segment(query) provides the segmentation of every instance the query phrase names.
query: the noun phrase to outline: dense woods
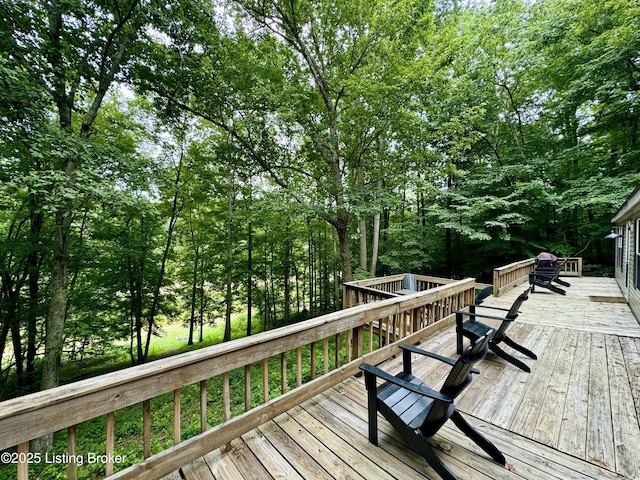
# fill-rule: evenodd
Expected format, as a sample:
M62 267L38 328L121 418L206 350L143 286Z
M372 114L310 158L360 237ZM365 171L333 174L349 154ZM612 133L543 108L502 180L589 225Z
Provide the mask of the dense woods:
M586 273L607 274L614 246L604 241L612 215L640 179L640 5L626 0L366 0L183 0L169 3L152 0L5 0L0 6L0 396L6 397L58 385L60 362L100 356L119 348L136 364L148 359L150 341L168 321L189 325L189 344L201 342L204 329L216 322L226 325L224 339L230 340L232 319L240 312L247 317L246 334L305 319L340 307L341 281L408 271L457 278L471 276L486 280L494 267L536 255L543 248L565 256L583 250Z

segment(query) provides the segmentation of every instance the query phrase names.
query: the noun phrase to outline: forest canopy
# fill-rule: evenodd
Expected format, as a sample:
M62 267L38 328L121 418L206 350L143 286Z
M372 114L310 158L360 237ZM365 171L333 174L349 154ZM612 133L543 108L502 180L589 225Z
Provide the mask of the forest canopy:
M587 274L608 275L613 262L612 245L604 240L613 214L640 180L640 4L623 0L348 0L180 0L4 0L0 6L0 396L8 396L58 385L61 362L103 355L120 344L134 364L147 360L151 338L169 321L190 325L188 343L201 342L203 328L217 321L225 323L225 340L230 340L233 314L246 313L246 335L339 308L342 281L403 272L486 280L493 268L549 250L562 257L582 251Z

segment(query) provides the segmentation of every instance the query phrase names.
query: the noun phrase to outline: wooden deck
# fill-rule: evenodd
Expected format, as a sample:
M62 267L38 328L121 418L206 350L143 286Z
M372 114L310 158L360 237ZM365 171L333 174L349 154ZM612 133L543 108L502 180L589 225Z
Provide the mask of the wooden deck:
M516 471L510 471L494 463L449 422L432 441L446 463L463 479L524 479L537 480L560 479L640 479L640 327L625 304L615 302L621 295L613 279L571 278L566 297L538 289L524 304L518 321L510 330L511 336L538 354L539 361L524 359L532 368L531 373L525 373L491 353L477 365L481 372L457 401L458 409L501 449ZM233 480L238 479L439 479L423 459L409 449L384 419L380 419L380 447L375 447L367 442L366 393L362 378L351 378L233 442L231 452L214 451L166 478ZM452 327L429 338L421 347L455 358L455 333ZM414 373L437 387L447 373L442 363L425 359ZM521 285L501 297L488 299L487 304L508 306L527 285ZM395 373L400 369L400 357L384 363L384 368Z

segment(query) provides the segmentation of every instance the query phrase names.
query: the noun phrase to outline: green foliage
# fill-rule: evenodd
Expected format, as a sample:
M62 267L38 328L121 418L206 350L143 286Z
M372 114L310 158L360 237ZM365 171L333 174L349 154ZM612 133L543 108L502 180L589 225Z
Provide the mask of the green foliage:
M640 180L638 67L640 7L625 0L568 0L477 2L416 2L237 1L225 4L225 16L210 0L190 0L162 6L152 3L65 2L58 58L49 37L50 2L13 0L0 5L0 161L0 334L4 396L38 387L28 381L39 367L55 262L68 259L52 249L61 218L69 223L62 231L69 242L64 358L75 374L85 364L89 375L95 358L120 358L133 337L169 342L164 332L176 325L194 326L192 349L199 345L199 328L221 329L226 313L252 320L233 322L232 337L302 319L339 307L340 280L386 274L410 271L456 277L475 276L487 280L492 268L549 249L564 256L585 248L585 269L603 273L612 263L612 244L604 241L612 215ZM138 5L122 28L115 28L125 8ZM24 375L9 380L20 365ZM171 346L159 343L153 355ZM118 62L116 45L126 52Z

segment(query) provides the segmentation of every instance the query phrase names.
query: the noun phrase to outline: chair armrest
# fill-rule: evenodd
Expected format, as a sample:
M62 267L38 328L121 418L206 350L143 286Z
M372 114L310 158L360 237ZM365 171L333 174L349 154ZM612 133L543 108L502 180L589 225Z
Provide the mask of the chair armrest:
M460 313L464 315L467 315L471 317L475 317L484 318L502 321L513 321L516 319L513 319L505 317L500 317L488 315L473 313L466 311L454 310L453 313Z
M508 312L511 309L505 308L492 306L482 305L476 305L476 308L484 308Z
M490 306L481 304L477 304L473 303L475 304L465 304L465 307L485 308L507 311L510 309L500 307Z
M533 272L529 273L529 279L540 280L545 280L550 279L552 282L554 278L555 279L559 277L560 271L551 271L547 272Z
M485 308L489 309L507 312L511 311L510 310L509 308L505 308L492 306L480 305L475 306L478 307ZM522 312L518 310L517 313L519 314Z
M455 360L438 354L421 349L411 345L405 344L400 344L399 347L404 350L406 350L425 356L441 361L448 364L452 366L455 364Z
M411 345L405 344L401 344L398 346L402 349L438 360L447 364L451 366L455 366L456 360L431 352L421 349ZM478 374L481 372L475 368L471 368L471 373Z
M376 367L369 364L363 363L358 367L365 372L365 376L371 376L380 378L385 381L399 386L405 389L413 392L436 400L440 400L449 403L453 403L454 398L436 391L424 385L415 384L399 378L388 373ZM367 389L371 388L369 382L367 382ZM371 386L375 388L375 382L371 382L374 384Z

